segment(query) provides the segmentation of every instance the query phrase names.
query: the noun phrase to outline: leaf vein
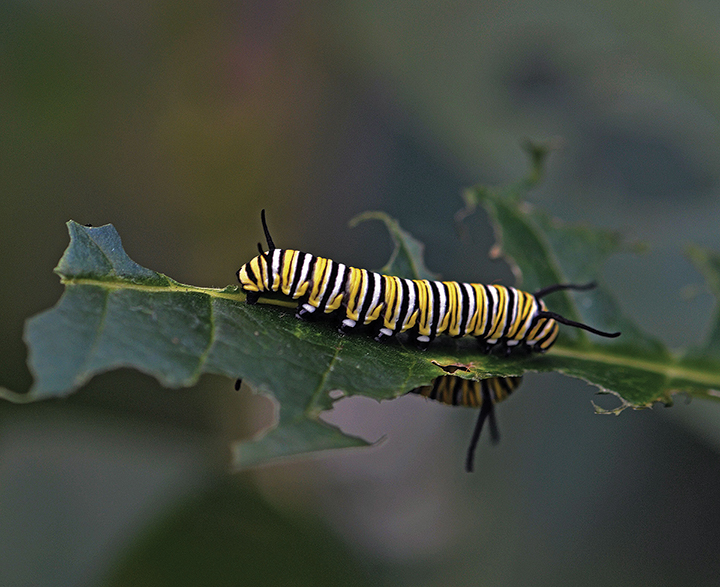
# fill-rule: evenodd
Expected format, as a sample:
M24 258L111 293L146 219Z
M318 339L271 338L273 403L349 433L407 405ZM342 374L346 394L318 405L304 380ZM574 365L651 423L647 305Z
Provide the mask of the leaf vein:
M90 363L92 358L96 353L100 343L101 336L105 329L108 312L110 292L106 291L103 297L103 306L101 315L95 333L93 341L89 348L82 366L78 371L75 381L77 385L81 385L83 381L87 379Z
M313 417L317 411L316 406L318 405L320 396L325 390L325 385L330 374L333 369L334 365L337 361L338 356L343 346L342 340L335 347L334 352L330 360L326 369L322 375L319 383L312 395L305 411L306 415Z
M209 315L210 331L207 344L205 349L199 357L197 366L192 376L192 380L196 380L200 377L203 368L215 343L216 337L215 312L214 302L210 296L208 296L209 306Z

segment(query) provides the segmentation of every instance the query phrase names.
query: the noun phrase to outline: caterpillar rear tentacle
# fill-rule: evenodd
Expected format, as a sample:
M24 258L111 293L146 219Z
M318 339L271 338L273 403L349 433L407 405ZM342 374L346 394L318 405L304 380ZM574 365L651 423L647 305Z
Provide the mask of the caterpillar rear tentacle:
M595 284L556 284L531 293L507 286L405 279L347 266L332 260L294 250L277 248L271 238L263 209L261 219L268 248L250 261L238 269L237 276L249 304L256 303L263 293L279 293L298 301L296 316L302 320L336 312L342 315L339 331L345 334L366 326L373 326L375 341L386 340L401 332L409 332L418 348L426 349L438 335L474 336L484 351L509 355L521 351L546 351L555 341L561 324L583 329L597 335L610 338L620 336L619 332L605 332L561 316L549 310L542 298L557 291L569 289L584 290L594 288Z

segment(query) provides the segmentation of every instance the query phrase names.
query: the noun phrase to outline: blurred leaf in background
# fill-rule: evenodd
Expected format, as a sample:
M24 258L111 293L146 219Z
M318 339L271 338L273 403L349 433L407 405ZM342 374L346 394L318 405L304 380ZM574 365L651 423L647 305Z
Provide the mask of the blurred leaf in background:
M285 585L301 586L346 585L353 587L368 584L365 573L338 539L315 521L277 512L239 478L214 479L194 495L183 500L154 523L124 556L103 585L143 587L214 585L218 587L240 585L272 586Z

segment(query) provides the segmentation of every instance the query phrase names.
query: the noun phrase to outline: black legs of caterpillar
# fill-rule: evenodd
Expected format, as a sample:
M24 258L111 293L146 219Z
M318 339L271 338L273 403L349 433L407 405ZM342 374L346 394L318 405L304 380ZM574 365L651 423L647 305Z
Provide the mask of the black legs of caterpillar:
M494 404L487 389L483 389L483 400L473 433L466 457L465 468L466 472L472 472L474 464L474 455L481 431L486 420L489 420L491 439L494 444L498 443L500 438L497 423L495 416Z
M296 309L295 318L305 321L311 321L315 316L315 308L308 304L302 304Z

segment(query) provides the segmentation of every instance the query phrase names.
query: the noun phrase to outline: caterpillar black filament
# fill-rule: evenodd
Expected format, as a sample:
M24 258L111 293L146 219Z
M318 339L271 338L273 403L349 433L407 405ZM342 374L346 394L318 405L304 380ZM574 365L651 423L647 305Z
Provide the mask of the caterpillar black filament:
M486 352L499 348L509 353L515 349L544 351L551 347L558 335L559 323L583 329L604 337L617 337L620 332L608 333L565 318L549 310L541 298L556 291L569 289L582 290L594 288L595 284L557 284L531 294L508 286L405 279L347 266L329 259L294 250L276 248L267 227L263 209L261 219L268 246L267 252L258 243L259 255L238 269L237 276L249 304L255 304L263 293L278 293L300 301L295 316L303 319L317 314L344 313L339 329L343 334L367 325L375 326L375 339L379 341L407 331L420 349L425 349L436 336L444 334L456 337L468 335L476 337Z
M491 439L496 443L499 439L499 433L495 417L494 408L495 404L507 398L522 383L522 377L494 377L477 381L465 379L452 375L437 377L431 385L416 388L409 391L446 404L457 406L479 407L480 410L468 450L465 465L465 470L472 473L473 467L475 450L485 421L489 420Z

